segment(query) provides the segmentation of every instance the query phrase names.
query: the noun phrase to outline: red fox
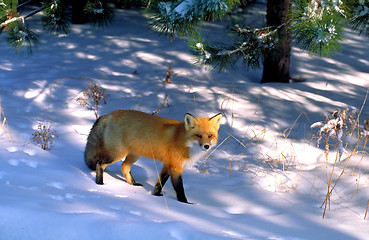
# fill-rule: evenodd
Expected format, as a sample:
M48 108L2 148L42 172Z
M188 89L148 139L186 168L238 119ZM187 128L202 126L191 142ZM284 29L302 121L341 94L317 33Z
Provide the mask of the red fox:
M162 188L170 176L178 201L188 203L184 190L182 176L185 162L191 159L196 154L196 149L201 149L204 153L217 143L221 117L220 113L210 118L204 117L195 117L188 113L184 116L184 123L173 119L168 119L137 111L131 110L118 110L101 117L94 124L88 137L85 152L85 161L89 168L96 171L96 184L103 184L103 174L106 167L126 157L121 166L122 173L128 183L132 185L143 186L134 180L131 174L131 167L138 159L141 156L163 162L163 167L154 188L152 194L158 196L162 196Z

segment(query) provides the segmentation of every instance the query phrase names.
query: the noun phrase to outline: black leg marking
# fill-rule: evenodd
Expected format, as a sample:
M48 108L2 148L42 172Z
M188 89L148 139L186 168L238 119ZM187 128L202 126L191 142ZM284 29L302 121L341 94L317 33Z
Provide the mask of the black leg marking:
M103 183L104 185L103 180L104 169L101 165L100 160L96 165L96 184L102 185Z
M169 175L167 171L163 169L160 175L154 188L154 190L152 194L156 196L163 196L162 191L163 186L164 186L167 181L169 177Z
M180 175L176 178L171 177L172 184L176 193L178 201L185 203L189 203L185 195L183 184L183 180L181 175Z

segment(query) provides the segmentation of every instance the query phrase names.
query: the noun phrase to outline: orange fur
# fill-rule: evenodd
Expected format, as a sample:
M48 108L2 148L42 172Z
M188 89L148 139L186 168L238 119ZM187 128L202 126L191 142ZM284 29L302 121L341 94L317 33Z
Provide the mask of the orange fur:
M212 118L200 117L196 118L189 114L185 114L185 121L181 122L173 119L168 119L133 110L117 110L98 119L91 130L86 146L85 155L85 160L88 166L92 169L96 169L96 183L103 184L103 174L105 167L126 157L122 165L122 172L128 183L136 185L135 181L132 177L130 173L131 166L140 156L161 161L164 165L163 172L168 173L172 178L177 178L181 176L183 171L185 161L191 159L191 150L190 145L194 142L198 142L198 145L202 147L204 151L209 149L211 145L216 145L218 137L218 131L221 117L220 113Z

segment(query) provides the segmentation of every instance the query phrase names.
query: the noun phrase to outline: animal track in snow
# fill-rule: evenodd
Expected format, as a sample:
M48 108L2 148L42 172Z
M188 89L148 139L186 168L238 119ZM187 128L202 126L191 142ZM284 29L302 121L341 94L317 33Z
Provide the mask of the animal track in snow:
M13 166L18 166L19 164L19 160L15 159L12 159L8 160L8 163Z
M75 197L71 194L67 193L68 194L60 195L48 195L49 197L55 200L63 201L66 200L70 199L69 200L74 198Z
M273 216L283 214L279 211L275 210L265 207L255 206L249 205L251 206L244 206L240 205L242 206L229 206L224 208L224 210L228 213L233 215L242 214L253 214L267 216Z
M119 194L118 194L116 195L115 196L115 197L122 198L128 198L128 196Z
M14 146L9 146L11 147L7 147L7 151L10 152L15 152L19 151L19 148Z
M33 149L27 148L23 150L24 152L25 153L29 155L30 156L35 156L37 153L37 151Z
M120 210L121 208L121 206L115 205L110 205L109 208L113 210Z
M27 165L32 168L37 168L38 166L38 162L33 160L25 160L25 158L23 162Z
M11 153L22 151L28 155L31 156L35 156L38 152L37 150L30 148L24 148L24 149L19 147L13 146L9 146L11 147L7 147L7 151Z
M18 158L20 159L18 159L13 158L8 160L8 163L13 166L19 166L21 162L32 168L37 168L39 164L38 161L30 159ZM37 150L30 148L23 148L15 146L10 146L6 148L8 152L13 153L22 152L29 156L35 156L38 152Z
M33 160L27 159L11 159L7 161L9 162L8 163L13 166L19 166L20 163L23 163L32 168L37 168L38 166L38 162Z
M142 216L143 215L141 211L128 211L132 214L138 216Z
M53 199L56 200L62 201L74 199L77 195L72 193L62 193L60 194L49 194L48 196ZM66 189L68 185L62 182L56 181L46 184L50 187L59 190L64 190Z
M62 190L66 189L67 185L61 182L50 182L52 183L48 183L47 186L52 187L57 189Z

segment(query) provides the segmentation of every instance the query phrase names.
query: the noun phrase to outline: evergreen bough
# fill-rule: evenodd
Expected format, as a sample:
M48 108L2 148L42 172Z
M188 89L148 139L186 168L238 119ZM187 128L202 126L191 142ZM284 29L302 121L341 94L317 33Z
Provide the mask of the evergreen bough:
M0 0L0 34L5 33L7 34L6 39L11 47L13 47L17 52L24 47L26 47L29 54L32 54L32 48L38 45L38 35L29 28L25 21L26 19L39 12L43 11L42 21L42 25L45 31L52 34L68 34L70 30L71 14L68 8L69 8L70 1L64 0L46 0L42 2L40 7L24 15L20 15L20 10L27 2L20 4L19 5L18 0ZM106 27L113 19L114 15L112 9L107 5L108 0L87 0L84 11L80 14L86 14L89 20L92 24L102 28Z
M231 27L232 37L221 42L211 42L204 39L198 31L198 27L206 20L220 19L241 1L217 0L183 0L181 1L154 1L151 7L152 19L151 26L162 34L172 38L177 34L181 37L188 37L190 46L197 54L196 63L211 66L216 69L223 70L230 66L234 67L239 60L248 68L259 68L262 64L264 58L269 51L278 45L279 37L278 31L283 31L283 28L287 27L293 38L302 49L312 54L322 57L330 56L341 49L341 45L345 28L349 23L352 28L362 34L369 35L369 0L292 0L290 11L286 13L284 23L277 26L267 26L263 28L256 28L235 26Z
M221 42L211 42L204 40L198 30L204 21L220 19L234 7L244 3L244 0L181 0L177 1L157 0L139 0L139 4L146 7L151 16L150 26L154 29L172 39L177 35L183 38L188 37L191 48L198 54L197 63L214 66L213 67L222 70L230 66L235 66L237 62L242 61L245 66L251 68L259 68L262 64L264 56L272 49L277 46L281 36L277 33L287 27L293 38L302 49L308 52L322 57L331 55L335 52L340 50L345 27L349 25L361 34L369 36L369 0L291 0L291 7L289 12L285 14L285 20L283 24L261 28L244 27L240 24L231 27L232 37ZM0 34L5 32L8 36L6 38L10 45L18 51L25 46L30 54L33 47L37 46L39 36L27 27L24 20L41 10L43 12L42 23L45 30L53 34L69 34L71 17L68 9L68 0L43 0L41 8L22 16L18 13L23 4L18 4L18 0L0 0ZM107 26L113 19L113 11L108 4L108 0L86 0L85 8L83 13L87 15L90 22L102 28ZM114 0L114 4L128 7L135 3L131 0Z

